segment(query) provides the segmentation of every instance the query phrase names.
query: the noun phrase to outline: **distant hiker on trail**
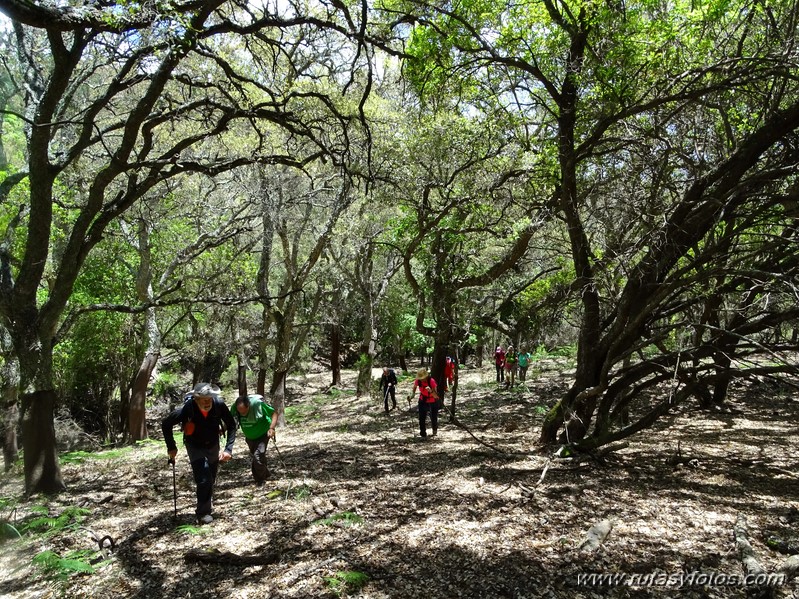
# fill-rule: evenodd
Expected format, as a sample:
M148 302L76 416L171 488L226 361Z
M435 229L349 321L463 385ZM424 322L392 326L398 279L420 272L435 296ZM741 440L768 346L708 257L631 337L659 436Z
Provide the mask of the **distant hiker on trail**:
M505 365L504 367L506 372L505 383L507 388L513 387L515 383L515 379L517 362L517 354L512 345L509 345L505 356Z
M395 371L387 366L384 366L380 382L380 389L383 394L384 402L384 407L386 414L390 411L388 406L389 394L392 402L392 410L397 408L396 399L396 386L398 383Z
M450 389L454 383L454 378L456 366L455 361L449 356L447 355L445 365L444 374L446 385L446 389L450 391Z
M501 346L497 346L495 351L494 356L496 371L496 382L499 383L504 381L505 352Z
M526 376L530 361L532 357L530 353L526 351L520 351L518 355L519 379L520 382L526 382Z
M230 411L220 397L221 392L219 388L208 383L198 383L188 396L184 404L176 409L162 421L162 430L170 461L174 461L177 454L177 448L172 429L177 424L181 425L183 432L183 440L196 484L196 494L197 498L196 515L199 523L209 523L213 521L212 512L212 498L219 462L225 462L231 459L235 437L236 423ZM226 431L227 438L224 451L220 453L220 435L222 430Z
M436 436L438 425L439 397L437 393L437 382L428 373L426 369L422 368L417 373L411 393L411 397L419 390L418 406L419 410L419 415L420 435L422 439L427 439L426 424L426 417L429 412L432 426L432 436Z
M275 439L275 427L278 419L273 416L275 411L273 407L265 402L262 395L254 394L245 396L239 396L234 403L234 408L251 455L251 470L254 481L258 485L262 485L270 475L266 460L266 453L269 439Z

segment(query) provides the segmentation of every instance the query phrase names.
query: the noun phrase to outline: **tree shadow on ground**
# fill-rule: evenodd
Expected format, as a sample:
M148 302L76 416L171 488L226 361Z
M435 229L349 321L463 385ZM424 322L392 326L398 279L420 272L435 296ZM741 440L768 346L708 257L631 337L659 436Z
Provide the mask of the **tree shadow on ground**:
M74 468L65 502L88 499L96 525L118 537L119 548L103 584L90 593L90 579L71 581L64 597L280 597L291 598L364 596L370 599L536 597L559 599L607 597L745 597L745 588L696 584L684 589L599 585L583 578L590 573L673 574L696 572L741 573L741 569L731 532L738 515L746 516L754 549L765 568L772 572L784 558L765 544L765 531L783 533L795 525L797 454L799 403L741 389L731 413L711 413L685 407L629 441L629 445L600 459L555 460L536 446L543 406L553 402L546 389L562 389L563 376L529 383L535 391L500 391L491 385L463 391L456 411L472 434L443 419L436 440L419 441L415 413L400 410L385 416L379 403L371 400L295 398L298 420L278 432L278 442L267 449L272 478L261 488L252 483L246 445L237 439L233 461L221 466L215 502L219 518L199 534L181 533L177 527L193 524L194 486L183 453L178 465L179 519L173 520L172 472L165 466L165 449L112 468ZM185 563L186 552L205 548L251 556L279 550L280 563L262 566ZM586 530L602 518L614 521L612 533L594 553L578 549ZM361 590L338 583L346 572L361 572L367 577ZM790 597L790 584L777 597ZM93 503L110 495L107 504Z

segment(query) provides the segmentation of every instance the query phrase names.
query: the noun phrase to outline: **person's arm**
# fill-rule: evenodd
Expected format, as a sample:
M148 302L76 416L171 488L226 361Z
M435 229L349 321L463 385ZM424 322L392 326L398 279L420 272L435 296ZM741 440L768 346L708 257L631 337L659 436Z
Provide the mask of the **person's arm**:
M276 440L275 433L276 426L278 420L276 411L273 411L270 418L271 421L269 430L268 431L268 437L272 439L272 440Z
M434 378L429 377L427 382L426 387L427 394L425 398L428 402L432 399L438 399L439 397L437 391L437 384Z
M230 410L224 402L220 401L220 408L222 420L225 424L227 432L226 444L223 451L220 455L220 461L228 461L232 456L232 449L235 441L236 429L236 423Z
M183 405L170 413L167 417L162 420L162 424L161 426L164 439L167 448L169 459L173 461L177 453L177 445L174 439L173 430L174 425L180 422L183 409Z

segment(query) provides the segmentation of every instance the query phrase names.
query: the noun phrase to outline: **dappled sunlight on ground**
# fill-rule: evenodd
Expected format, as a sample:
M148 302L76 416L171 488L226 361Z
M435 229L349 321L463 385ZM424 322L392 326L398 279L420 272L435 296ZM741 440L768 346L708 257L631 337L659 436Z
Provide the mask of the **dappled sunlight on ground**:
M685 410L630 440L629 446L607 455L603 461L553 460L535 446L543 413L566 387L569 378L550 366L538 370L524 389L502 390L495 385L493 368L461 371L457 412L469 432L443 420L437 439L419 441L416 414L408 409L409 378L401 379L397 410L384 414L381 399L353 396L354 373L347 372L341 389L322 393L329 385L329 374L308 375L289 381L287 403L295 419L278 431L277 446L268 449L272 477L263 488L251 483L244 441L237 438L234 460L221 468L215 501L216 521L202 528L193 526L193 485L183 453L177 464L178 517L174 519L172 477L162 444L144 444L113 460L91 460L63 466L69 492L48 502L52 513L68 505L86 506L85 528L116 540L115 553L94 575L72 575L64 582L46 582L20 559L21 569L3 572L0 594L11 597L44 596L53 588L63 597L367 597L371 598L596 597L745 597L741 587L694 585L681 590L620 586L593 586L580 577L592 573L742 573L731 532L740 513L746 516L751 543L762 566L773 572L787 557L773 548L773 535L794 543L799 525L799 404L780 388L746 393L746 402L736 399L729 414ZM587 529L605 518L614 524L605 542L592 554L578 550ZM82 528L40 542L62 552L70 548L91 548L92 539ZM22 520L39 499L19 502L19 471L2 477L0 495L18 499L16 517ZM257 556L279 551L280 563L263 565L236 563L235 556ZM199 564L184 561L197 548L215 549L219 563ZM349 571L366 575L359 583L340 582ZM790 597L797 583L779 588L776 597ZM38 594L24 596L22 588L34 589Z

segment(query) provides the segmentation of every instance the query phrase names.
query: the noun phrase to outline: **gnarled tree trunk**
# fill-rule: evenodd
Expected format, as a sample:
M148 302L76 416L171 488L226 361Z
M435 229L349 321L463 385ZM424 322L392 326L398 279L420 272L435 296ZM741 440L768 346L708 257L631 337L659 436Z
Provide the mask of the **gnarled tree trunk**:
M2 365L0 365L0 407L3 411L0 415L0 431L2 431L4 464L5 470L9 470L18 457L18 447L17 434L19 415L18 399L20 378L18 361L12 349L11 339L6 330L2 329L0 333L0 345L2 349Z
M340 386L342 382L341 373L341 328L339 323L336 319L336 322L332 323L330 329L331 357L331 371L332 375L331 382L332 386Z
M148 432L146 422L146 398L150 380L157 363L159 356L157 353L152 353L148 352L145 356L134 378L132 386L128 414L128 435L131 443L148 438Z
M43 390L22 395L23 412L22 431L24 447L24 465L25 493L29 496L38 492L47 494L60 492L66 489L58 461L54 422L56 395L53 390Z

